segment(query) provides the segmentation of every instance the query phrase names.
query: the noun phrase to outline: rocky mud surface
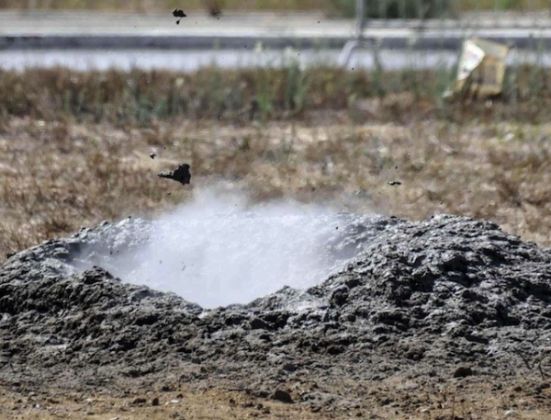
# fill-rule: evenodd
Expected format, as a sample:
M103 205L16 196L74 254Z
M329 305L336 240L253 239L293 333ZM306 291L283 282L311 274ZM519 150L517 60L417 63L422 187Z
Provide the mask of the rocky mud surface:
M551 251L506 234L494 223L444 215L416 223L385 217L349 217L338 238L328 246L344 257L351 248L362 247L360 255L343 263L339 270L315 287L303 291L286 288L247 304L206 310L175 295L124 283L104 268L95 267L81 271L74 269L75 262L92 243L106 244L102 252L110 252L145 239L148 223L139 220L83 230L70 238L53 240L13 256L0 267L0 383L11 390L28 389L115 390L124 382L159 388L180 386L208 387L214 384L228 391L297 406L312 413L329 412L364 415L372 404L418 414L424 403L423 395L451 383L461 387L476 383L498 394L510 384L523 383L513 393L525 395L541 415L551 409ZM384 384L394 390L393 396L379 394L374 384Z

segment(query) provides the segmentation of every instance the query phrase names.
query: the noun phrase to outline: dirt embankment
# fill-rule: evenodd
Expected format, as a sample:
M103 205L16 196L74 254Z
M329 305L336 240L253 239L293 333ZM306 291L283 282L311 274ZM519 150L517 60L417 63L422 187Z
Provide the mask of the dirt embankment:
M153 390L175 391L184 387L192 393L215 386L240 409L262 414L255 401L269 401L273 404L288 404L301 412L349 415L392 414L447 415L451 405L436 398L452 386L462 395L472 394L479 405L461 404L464 415L499 416L509 411L538 417L551 408L551 252L502 232L496 224L451 216L439 216L416 224L394 218L362 217L349 219L336 243L331 244L336 253L358 245L364 252L343 266L341 271L305 292L288 288L245 305L235 305L208 311L177 296L123 283L100 267L82 272L75 271L71 263L91 241L103 241L108 248L134 228L137 223L106 224L65 239L50 241L14 256L0 267L0 382L14 393L42 392L58 389L90 393L115 393L128 388L148 394ZM504 402L496 396L508 392ZM147 398L136 405L150 405Z

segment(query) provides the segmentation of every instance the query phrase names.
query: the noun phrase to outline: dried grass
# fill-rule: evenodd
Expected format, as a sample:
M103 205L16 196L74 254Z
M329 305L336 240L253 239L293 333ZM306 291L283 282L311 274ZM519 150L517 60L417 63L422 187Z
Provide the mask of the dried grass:
M99 71L79 72L61 68L53 69L32 69L21 72L0 70L0 127L10 117L30 117L47 121L68 120L98 123L107 122L122 127L129 125L146 126L157 120L185 117L189 119L214 119L226 122L246 124L252 121L285 120L304 120L311 111L346 111L350 117L359 121L404 122L434 118L461 122L474 120L495 121L510 120L524 122L546 121L551 99L551 72L537 67L511 67L502 96L488 101L469 98L452 101L442 101L442 94L453 77L453 71L446 69L431 71L414 71L408 68L402 71L386 72L347 71L332 67L315 67L304 70L297 63L289 62L287 67L231 70L216 68L204 68L193 73L179 73L168 71Z
M551 153L551 125L475 123L461 124L439 121L387 124L360 124L351 122L345 114L324 114L309 122L281 122L255 123L242 126L212 121L181 119L154 123L147 127L129 126L124 129L105 123L73 123L9 117L0 136L0 255L22 249L48 238L68 233L101 220L122 218L132 215L150 215L185 201L192 192L178 184L157 178L156 172L183 161L191 162L194 188L222 179L246 186L258 200L279 197L292 197L306 201L321 201L360 211L374 211L415 219L423 218L440 211L495 220L507 230L548 246L551 229L550 174L547 170ZM159 155L154 160L148 156L152 150ZM401 185L388 185L393 181L400 181Z

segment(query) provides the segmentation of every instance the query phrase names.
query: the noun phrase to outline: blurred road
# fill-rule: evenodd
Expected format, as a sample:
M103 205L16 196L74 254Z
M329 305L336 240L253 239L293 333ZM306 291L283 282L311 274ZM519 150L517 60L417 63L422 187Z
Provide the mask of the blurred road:
M100 48L121 49L159 48L165 49L254 48L260 41L265 47L282 48L289 46L304 48L322 47L339 49L354 33L354 21L344 19L329 19L320 13L301 13L279 14L268 13L226 14L219 19L210 18L203 11L191 12L178 25L170 13L141 15L120 13L76 12L46 12L2 11L0 15L0 49L17 49L65 48L84 49ZM418 21L369 21L364 36L370 40L377 40L382 48L456 49L465 36L474 35L507 43L522 48L544 48L551 47L551 20L547 13L523 14L500 13L463 16L461 20L441 20L424 23L421 29Z

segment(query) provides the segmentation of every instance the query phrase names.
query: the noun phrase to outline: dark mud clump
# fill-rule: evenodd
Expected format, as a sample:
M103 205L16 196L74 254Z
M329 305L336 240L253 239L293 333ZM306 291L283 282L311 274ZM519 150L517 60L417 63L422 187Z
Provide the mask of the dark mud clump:
M191 176L190 165L185 163L178 166L175 170L169 171L165 171L158 174L159 177L164 178L171 179L180 183L184 185L190 184Z
M51 241L11 257L0 269L0 377L3 382L55 383L73 386L107 386L116 377L153 377L175 371L186 382L211 380L225 381L260 396L284 395L279 384L316 378L335 384L334 378L345 378L352 383L389 378L397 375L419 381L453 378L531 376L545 378L551 373L551 252L502 232L496 224L451 216L438 216L424 222L412 223L393 218L361 218L340 229L342 236L332 247L343 252L350 246L362 246L362 255L347 262L338 273L305 291L286 288L245 305L236 305L207 311L175 295L126 284L99 267L77 273L72 267L72 259L98 234L115 228L108 223L70 238ZM286 398L290 402L318 403L326 398L333 405L355 395L351 387L349 392L331 396L314 390Z
M179 9L175 9L172 13L173 17L177 18L176 24L180 24L181 19L182 19L188 16L186 14L183 10Z

